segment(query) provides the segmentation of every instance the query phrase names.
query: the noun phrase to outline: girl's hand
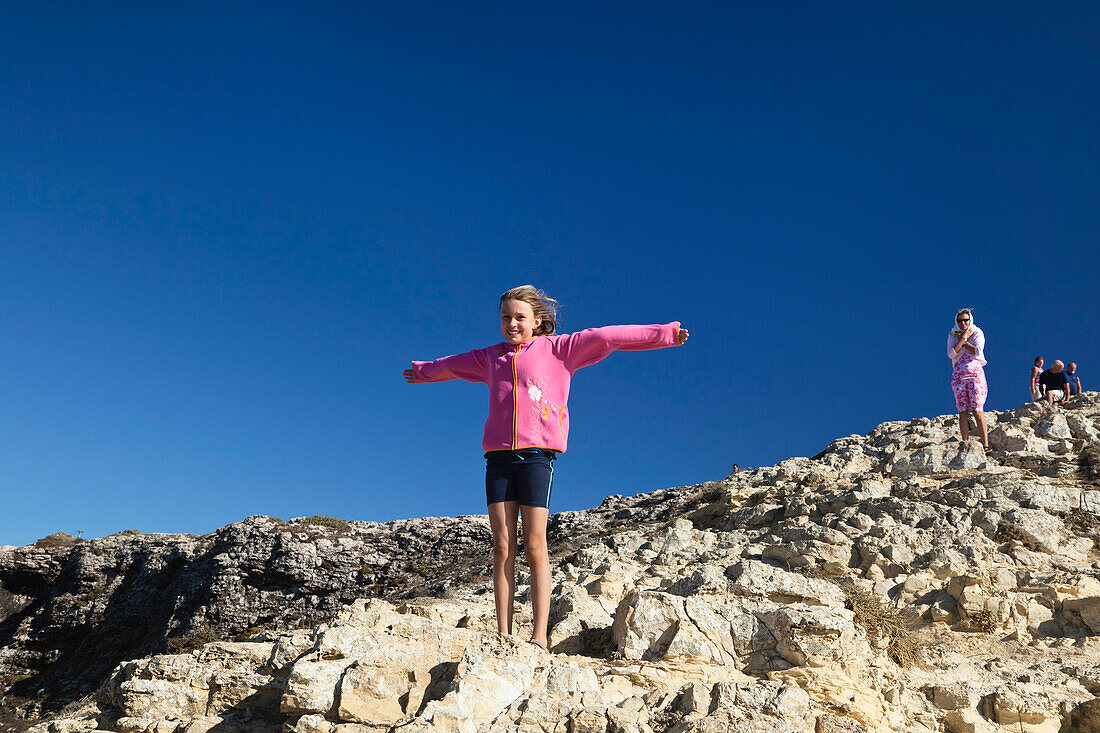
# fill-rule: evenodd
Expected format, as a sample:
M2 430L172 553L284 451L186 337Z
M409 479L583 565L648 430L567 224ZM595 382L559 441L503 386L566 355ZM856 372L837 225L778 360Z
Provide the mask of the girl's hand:
M417 383L413 369L410 368L403 370L402 375L406 382L412 384Z
M688 330L680 328L677 333L677 344L680 345L687 341L689 334Z

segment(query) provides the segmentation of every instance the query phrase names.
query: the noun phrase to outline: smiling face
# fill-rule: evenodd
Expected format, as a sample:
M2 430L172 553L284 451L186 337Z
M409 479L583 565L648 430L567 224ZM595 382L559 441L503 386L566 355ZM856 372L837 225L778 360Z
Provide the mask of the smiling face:
M971 324L971 317L969 313L962 313L957 316L956 321L958 328L965 331Z
M533 309L528 303L518 300L506 300L501 303L501 330L506 342L512 345L518 345L532 338L535 329L542 323L541 319L535 317Z

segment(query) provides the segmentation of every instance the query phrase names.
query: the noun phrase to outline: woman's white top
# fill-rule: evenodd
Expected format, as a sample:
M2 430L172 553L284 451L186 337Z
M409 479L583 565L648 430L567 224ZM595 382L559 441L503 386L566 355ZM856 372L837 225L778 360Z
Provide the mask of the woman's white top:
M985 341L984 332L978 327L974 325L974 332L966 341L976 348L972 355L984 368L987 362L984 356L984 349ZM947 354L954 365L964 353L969 353L965 347L961 349L956 353L953 349L960 339L953 332L949 332L947 343Z

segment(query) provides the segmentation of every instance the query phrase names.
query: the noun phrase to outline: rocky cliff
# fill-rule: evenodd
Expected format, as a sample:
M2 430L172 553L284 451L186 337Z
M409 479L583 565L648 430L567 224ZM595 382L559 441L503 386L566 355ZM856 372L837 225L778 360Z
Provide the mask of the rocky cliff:
M838 439L813 458L796 458L708 483L607 500L597 509L553 515L550 533L554 582L550 653L494 632L486 518L427 519L385 524L254 517L205 536L122 534L90 542L54 535L29 547L0 549L0 688L5 712L39 717L42 733L102 729L128 733L204 733L209 730L368 733L379 731L817 731L1100 731L1100 395L1088 392L1063 408L1034 404L989 416L993 456L956 439L955 416L886 423L865 435ZM520 622L529 619L521 572Z

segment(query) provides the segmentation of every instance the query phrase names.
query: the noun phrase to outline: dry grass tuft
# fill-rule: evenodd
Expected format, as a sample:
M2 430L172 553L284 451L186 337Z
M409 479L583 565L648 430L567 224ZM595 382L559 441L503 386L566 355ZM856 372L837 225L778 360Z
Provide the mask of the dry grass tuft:
M855 622L864 628L873 643L882 640L886 641L888 656L901 667L906 668L914 666L919 660L919 645L910 625L913 619L912 614L895 607L883 604L878 596L860 589L849 579L830 579L845 593L848 604L855 615Z
M1084 492L1082 492L1080 504L1077 510L1058 515L1070 531L1077 535L1091 538L1095 547L1100 547L1100 515L1096 514L1100 511L1100 506L1095 506L1095 501L1088 505L1084 500Z
M57 532L35 541L35 547L43 549L51 549L72 547L84 541L64 532Z
M209 643L222 640L217 630L204 623L180 636L167 639L164 645L170 654L182 654L200 648Z
M1095 483L1100 483L1100 442L1094 441L1088 441L1080 450L1078 454L1078 472L1080 477L1085 480Z
M992 634L997 628L995 620L992 613L987 609L967 614L970 627L975 630L983 633Z

